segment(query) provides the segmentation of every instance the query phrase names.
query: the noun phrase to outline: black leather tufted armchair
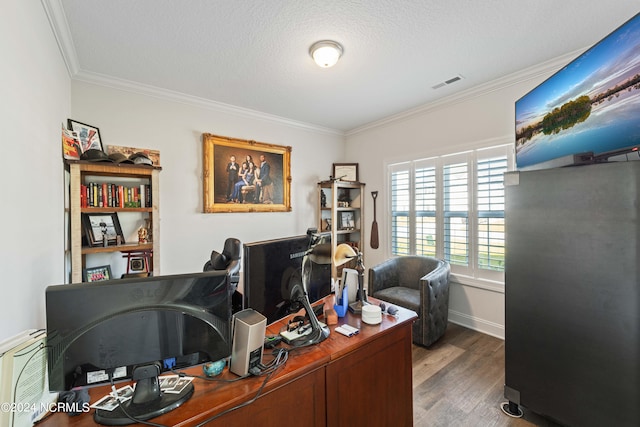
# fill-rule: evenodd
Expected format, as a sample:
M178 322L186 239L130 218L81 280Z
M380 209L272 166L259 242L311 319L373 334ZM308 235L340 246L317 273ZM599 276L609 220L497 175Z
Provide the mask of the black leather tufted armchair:
M445 332L448 320L449 289L450 267L449 262L426 256L400 256L386 261L368 270L368 289L371 296L389 303L413 310L418 314L418 320L414 323L412 333L413 343L425 346L429 346L439 339Z

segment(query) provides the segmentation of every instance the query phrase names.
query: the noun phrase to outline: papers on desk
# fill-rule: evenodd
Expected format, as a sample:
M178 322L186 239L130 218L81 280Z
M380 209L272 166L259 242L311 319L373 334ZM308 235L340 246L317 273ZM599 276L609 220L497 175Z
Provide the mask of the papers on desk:
M135 388L129 385L127 385L116 390L115 394L111 392L100 399L90 406L92 408L108 411L114 411L118 406L118 400L121 402L125 402L132 398ZM159 377L159 383L161 391L165 393L179 394L181 392L192 382L194 378L186 376L182 377L178 375L166 375Z
M180 393L193 381L193 377L181 377L177 375L169 375L160 377L160 387L163 392L179 394Z
M129 385L127 385L116 390L115 394L112 392L105 396L100 399L90 406L91 408L104 410L107 411L112 411L117 408L119 404L118 401L123 402L129 400L133 396L134 388Z

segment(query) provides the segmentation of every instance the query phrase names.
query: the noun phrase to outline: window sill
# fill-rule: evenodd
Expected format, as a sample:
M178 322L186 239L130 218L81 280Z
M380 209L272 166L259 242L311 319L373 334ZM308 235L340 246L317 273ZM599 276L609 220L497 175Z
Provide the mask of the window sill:
M484 279L480 279L472 277L459 274L455 274L451 273L451 281L459 284L464 286L468 286L481 289L504 294L505 290L505 286L503 282L492 281Z

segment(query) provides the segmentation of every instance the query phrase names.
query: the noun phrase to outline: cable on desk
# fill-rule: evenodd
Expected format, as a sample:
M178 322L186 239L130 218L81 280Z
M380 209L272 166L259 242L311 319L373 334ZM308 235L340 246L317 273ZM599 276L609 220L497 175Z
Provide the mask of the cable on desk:
M221 412L213 416L198 424L196 427L201 427L218 418L226 414L251 404L257 400L260 397L265 386L273 374L287 362L289 350L285 349L277 349L273 351L274 360L265 365L261 364L257 367L252 368L251 373L255 376L264 376L264 379L255 396L251 399L247 401Z
M174 374L179 375L177 376L183 377L187 376L204 380L209 381L228 383L232 383L244 379L251 377L253 375L249 374L231 379L226 379L204 376L206 375L195 375L187 374L181 371L177 371L172 368L170 371Z
M272 353L274 357L272 361L267 364L261 364L257 367L259 367L260 371L257 375L265 375L270 372L274 371L285 364L288 359L289 350L282 348L279 349L274 349Z
M276 371L270 371L265 377L262 383L255 396L250 400L228 409L217 414L211 417L196 425L196 427L201 427L222 416L226 414L241 408L249 405L256 401L260 396L265 386L270 378Z

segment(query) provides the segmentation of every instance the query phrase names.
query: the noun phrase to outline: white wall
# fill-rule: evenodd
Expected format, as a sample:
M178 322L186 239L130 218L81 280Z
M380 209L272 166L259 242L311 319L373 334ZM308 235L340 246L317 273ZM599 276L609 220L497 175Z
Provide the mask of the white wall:
M388 184L386 180L386 165L395 162L422 158L469 149L513 142L515 101L577 55L571 54L529 70L524 71L461 94L444 99L434 104L410 111L351 132L347 136L346 161L355 161L360 163L361 180L367 184L366 213L366 225L371 228L373 206L370 191L380 191L377 206L378 221L380 228L380 248L376 250L366 247L365 262L368 266L376 265L391 256L390 245ZM504 293L502 288L452 283L450 299L450 321L499 337L504 337Z
M201 271L212 249L221 250L226 237L235 237L244 242L250 242L305 233L307 228L317 226L317 182L330 176L333 161L344 155L344 141L341 135L312 130L271 120L222 112L218 109L189 104L84 82L74 81L72 85L72 113L74 120L98 126L104 144L156 149L160 151L162 170L160 174L160 261L161 275ZM202 213L202 133L209 133L292 147L291 159L292 189L292 213ZM117 253L111 260L112 268L117 263L124 264Z
M0 225L2 229L0 251L0 340L27 328L44 327L44 287L63 282L63 168L61 150L61 124L70 113L70 79L40 1L4 0L0 17L0 121L2 154L0 171L1 193Z

